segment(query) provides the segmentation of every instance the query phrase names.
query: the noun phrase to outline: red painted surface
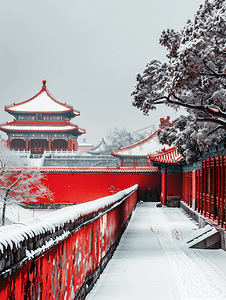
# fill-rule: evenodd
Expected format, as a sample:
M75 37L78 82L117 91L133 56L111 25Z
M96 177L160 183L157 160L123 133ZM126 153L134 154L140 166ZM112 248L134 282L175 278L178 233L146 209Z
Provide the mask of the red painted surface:
M167 176L166 172L162 173L161 174L161 203L162 205L166 205L166 176Z
M137 198L136 191L121 204L114 209L88 225L83 227L72 235L32 261L30 261L6 279L2 280L0 284L0 299L4 300L15 299L13 300L30 299L50 300L63 299L74 299L78 290L82 287L86 277L92 273L98 266L101 260L115 240L136 203Z
M201 169L196 171L183 173L183 179L182 188L183 186L182 199L187 205L192 206L192 199L195 203L195 209L204 216L208 217L223 227L226 227L226 207L225 203L226 195L225 189L226 183L226 156L224 155L222 156L209 158L202 161L202 165Z
M59 203L81 203L86 202L113 194L118 191L122 190L137 184L139 185L138 192L138 197L142 196L145 189L150 187L153 191L157 187L160 192L160 173L145 173L141 172L133 173L124 173L104 172L102 171L93 173L90 168L89 173L70 172L65 174L66 173L56 170L51 172L51 171L46 174L46 183L50 189L54 194L54 202ZM45 203L50 201L47 199L41 199L39 202Z
M171 198L170 197L174 198L181 197L182 185L182 174L180 173L167 173L167 198Z
M164 172L162 173L161 174L161 203L162 205L166 205L167 203L167 199L179 199L181 198L182 186L182 174L180 173L168 173Z

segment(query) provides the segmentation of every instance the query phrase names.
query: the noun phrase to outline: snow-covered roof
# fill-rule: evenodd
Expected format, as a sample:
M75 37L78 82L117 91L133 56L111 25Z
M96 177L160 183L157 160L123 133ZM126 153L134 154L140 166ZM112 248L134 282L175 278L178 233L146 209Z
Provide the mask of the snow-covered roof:
M15 120L14 121L4 124L0 125L0 130L1 130L5 132L13 131L22 132L20 131L25 132L30 131L28 132L41 131L43 132L46 131L62 132L67 131L76 131L81 134L83 134L87 132L83 129L79 128L78 126L64 120L65 121L60 121L56 123L50 122L39 122L35 123L29 122L22 122Z
M88 151L87 152L91 154L100 154L104 152L109 151L109 149L107 145L104 140L104 138L102 138L101 142L95 147L92 149Z
M156 152L163 148L163 145L161 144L160 143L157 136L157 131L155 131L155 132L146 138L132 145L126 147L120 148L111 152L112 155L121 157L126 156L146 156L151 153Z
M178 153L177 149L178 148L174 146L167 149L165 148L163 148L159 151L154 153L151 153L148 157L149 160L154 161L165 163L177 163L184 159L182 155Z
M67 103L63 103L59 102L47 89L46 86L46 82L47 81L43 80L43 86L42 88L36 95L29 99L25 101L15 104L15 103L11 105L5 107L5 110L12 114L19 113L38 113L36 112L45 113L43 112L50 113L69 113L73 116L79 116L81 112L74 110L73 111L73 107L66 104Z

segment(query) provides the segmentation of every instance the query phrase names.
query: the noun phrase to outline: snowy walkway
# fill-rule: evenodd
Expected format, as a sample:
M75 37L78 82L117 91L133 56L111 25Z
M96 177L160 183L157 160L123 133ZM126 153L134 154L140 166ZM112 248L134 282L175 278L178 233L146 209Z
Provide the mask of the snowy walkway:
M113 257L109 263L95 286L86 299L89 300L135 300L139 299L143 300L150 299L158 300L162 299L166 300L207 299L226 299L226 253L222 250L199 250L189 249L183 240L197 229L196 223L190 219L179 208L156 208L154 203L144 203L138 205L130 223Z

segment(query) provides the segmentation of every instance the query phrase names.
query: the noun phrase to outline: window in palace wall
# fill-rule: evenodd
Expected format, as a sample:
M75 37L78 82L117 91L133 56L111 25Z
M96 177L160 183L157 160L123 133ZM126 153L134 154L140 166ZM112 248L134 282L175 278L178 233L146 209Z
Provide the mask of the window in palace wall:
M42 120L42 115L43 114L39 113L37 115L37 120L40 121Z

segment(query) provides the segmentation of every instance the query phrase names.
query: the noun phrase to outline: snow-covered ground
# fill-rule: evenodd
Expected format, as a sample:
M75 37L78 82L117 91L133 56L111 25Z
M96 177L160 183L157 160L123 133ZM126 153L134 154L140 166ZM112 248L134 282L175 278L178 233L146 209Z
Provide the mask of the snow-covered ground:
M171 300L216 299L226 299L226 252L222 250L206 250L190 249L184 241L186 237L194 233L198 228L196 223L191 219L181 210L177 208L156 208L155 203L144 203L138 205L130 223L114 255L91 292L86 299L89 300L133 300L138 299Z
M38 217L43 215L48 214L56 210L51 209L26 209L20 206L15 204L16 205L8 206L6 209L6 218L5 225L10 225L16 222L20 222L25 220ZM0 221L1 223L1 219L2 207L0 207Z

